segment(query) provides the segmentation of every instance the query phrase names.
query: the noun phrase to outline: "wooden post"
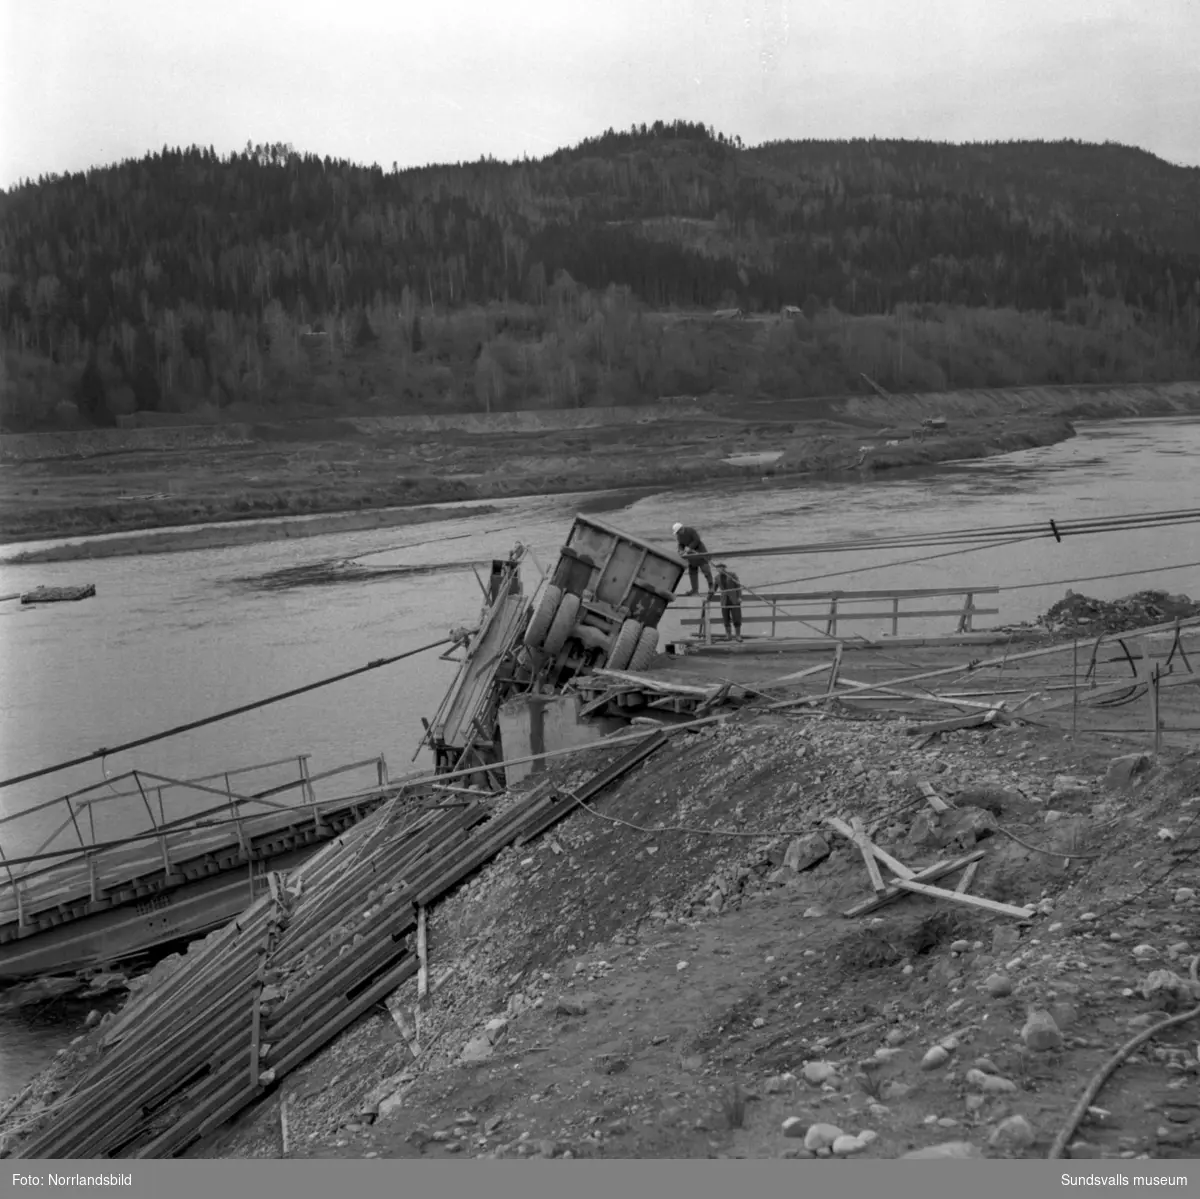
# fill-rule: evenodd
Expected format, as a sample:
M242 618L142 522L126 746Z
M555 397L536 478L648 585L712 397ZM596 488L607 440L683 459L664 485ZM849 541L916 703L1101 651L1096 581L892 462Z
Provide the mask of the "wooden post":
M838 642L836 647L834 660L831 666L829 680L827 690L827 694L831 694L835 689L840 671L843 653L843 643Z
M14 875L12 868L7 865L2 845L0 845L0 862L4 862L10 885L13 891L17 907L18 923L18 928L25 928L23 909L21 887L18 877Z
M280 1108L281 1142L281 1155L284 1159L288 1156L289 1148L289 1134L287 1110L288 1102L288 1097L286 1093L281 1097Z
M97 860L95 854L89 853L87 856L90 894L91 902L99 902L100 898Z
M1076 637L1073 643L1072 678L1072 740L1075 741L1077 737L1078 697L1078 678L1077 674L1078 658L1078 638Z
M428 955L426 909L423 905L418 907L417 916L417 950L419 966L418 975L418 1002L421 1007L426 1006L428 1001Z
M893 596L892 601L892 635L897 637L898 633L899 607L899 596Z
M242 854L248 859L250 858L250 848L244 833L241 817L233 796L228 771L224 775L225 787L229 800L230 811L235 822L235 826L238 836Z
M1160 679L1161 675L1159 665L1155 664L1152 674L1151 685L1151 705L1152 711L1153 745L1156 755L1161 749L1160 691Z
M320 810L315 797L315 791L312 784L309 780L309 773L307 763L308 755L299 755L298 760L301 780L303 784L302 791L306 798L307 804L311 806L315 831L320 833L322 829Z
M1150 645L1148 639L1143 638L1138 641L1138 656L1137 674L1140 680L1145 684L1147 705L1149 711L1150 729L1155 745L1160 742L1157 673L1157 667L1151 667Z
M75 809L72 801L68 796L67 800L68 808L71 818L72 823L74 827L81 847L85 845L79 826Z
M777 623L778 601L771 599L771 637L774 638L777 632Z
M172 872L168 846L165 832L160 832L157 838L159 844L165 878L169 879ZM139 774L135 769L133 775L150 819L152 829L159 827L154 820L152 809L141 782Z

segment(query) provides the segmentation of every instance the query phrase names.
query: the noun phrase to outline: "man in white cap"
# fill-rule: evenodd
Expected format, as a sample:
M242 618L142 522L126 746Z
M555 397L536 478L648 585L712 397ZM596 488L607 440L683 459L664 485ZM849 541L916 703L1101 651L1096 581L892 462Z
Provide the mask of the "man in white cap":
M702 572L708 584L710 595L714 589L714 581L708 562L708 550L694 528L676 522L672 527L680 554L687 561L691 589L686 595L695 596L700 594L698 587L698 574Z

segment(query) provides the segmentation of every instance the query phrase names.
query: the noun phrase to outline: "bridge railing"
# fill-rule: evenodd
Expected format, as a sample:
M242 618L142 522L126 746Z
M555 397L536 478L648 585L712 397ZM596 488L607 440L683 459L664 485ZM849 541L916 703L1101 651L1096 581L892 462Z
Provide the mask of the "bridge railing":
M371 767L376 786L356 794L369 795L388 785L388 767L383 755L346 764L313 775L308 753L187 779L176 779L138 768L0 818L0 923L5 909L15 907L19 924L24 922L24 906L29 887L83 860L87 862L93 900L100 896L99 870L106 854L146 841L156 842L166 876L175 873L172 851L179 857L178 835L230 826L245 853L258 821L275 814L307 814L320 829L323 808L352 801L356 795L319 799L314 784ZM234 780L290 766L296 773L284 781L249 794L234 789ZM21 832L22 823L44 830L47 821L59 821L34 847L12 852L17 845L27 846L32 837ZM167 805L168 795L183 814L170 818ZM299 792L299 802L280 798ZM131 823L130 806L140 815ZM209 807L196 808L209 799Z
M956 632L971 632L976 616L998 614L998 607L977 607L976 597L997 595L1000 587L986 586L935 588L758 593L742 585L742 625L767 626L761 631L768 637L807 635L837 640L842 625L842 639L854 635L854 625L872 621L897 637L902 622L945 617L956 618ZM710 642L722 623L720 599L707 597L697 617L684 617L682 626L697 629L699 638ZM947 598L959 600L957 606L932 606L935 601ZM918 608L908 606L920 600Z

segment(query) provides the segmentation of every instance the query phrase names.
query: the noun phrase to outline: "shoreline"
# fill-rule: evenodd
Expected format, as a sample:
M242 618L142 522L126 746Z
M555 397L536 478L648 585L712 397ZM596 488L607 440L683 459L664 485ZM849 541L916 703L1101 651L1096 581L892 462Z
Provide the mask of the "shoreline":
M114 529L115 517L103 533L79 531L56 536L53 524L34 525L4 538L10 549L26 542L55 541L59 544L7 554L0 565L17 566L219 548L379 528L396 528L451 519L463 512L482 516L499 510L492 501L574 494L597 497L610 493L629 495L704 484L770 486L923 469L952 462L974 460L1057 443L1075 436L1074 425L1064 418L1025 421L1005 430L987 429L899 442L863 452L862 438L816 438L817 445L785 452L771 465L741 466L703 459L681 465L666 465L662 459L627 467L623 478L603 479L603 467L583 471L579 477L540 480L542 486L526 490L512 486L499 470L493 479L480 479L467 486L450 478L443 482L460 494L439 500L396 504L389 496L380 496L377 505L349 507L329 496L330 509L313 511L322 498L302 491L292 496L289 509L270 513L215 513L203 521L178 520L178 502L150 506L150 512L128 513L129 525Z
M173 430L169 441L106 446L103 431L77 436L74 457L57 453L8 460L0 479L0 565L26 565L244 545L327 534L437 522L463 511L486 515L500 502L572 494L610 508L618 497L678 489L776 486L878 477L1053 445L1075 436L1074 422L1193 417L1200 413L1200 383L1084 387L1072 384L896 395L857 395L787 400L713 395L655 411L651 420L644 409L545 414L473 416L428 429L401 417L255 427L257 440L214 444L210 430Z

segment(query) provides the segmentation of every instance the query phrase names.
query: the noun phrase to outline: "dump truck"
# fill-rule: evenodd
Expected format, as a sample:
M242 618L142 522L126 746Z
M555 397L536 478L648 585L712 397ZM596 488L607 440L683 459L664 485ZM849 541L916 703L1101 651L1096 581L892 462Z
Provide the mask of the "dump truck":
M557 564L538 601L524 635L524 645L537 662L536 673L548 683L557 684L579 671L598 667L637 671L649 665L658 650L658 626L687 567L681 557L591 518L577 515Z

